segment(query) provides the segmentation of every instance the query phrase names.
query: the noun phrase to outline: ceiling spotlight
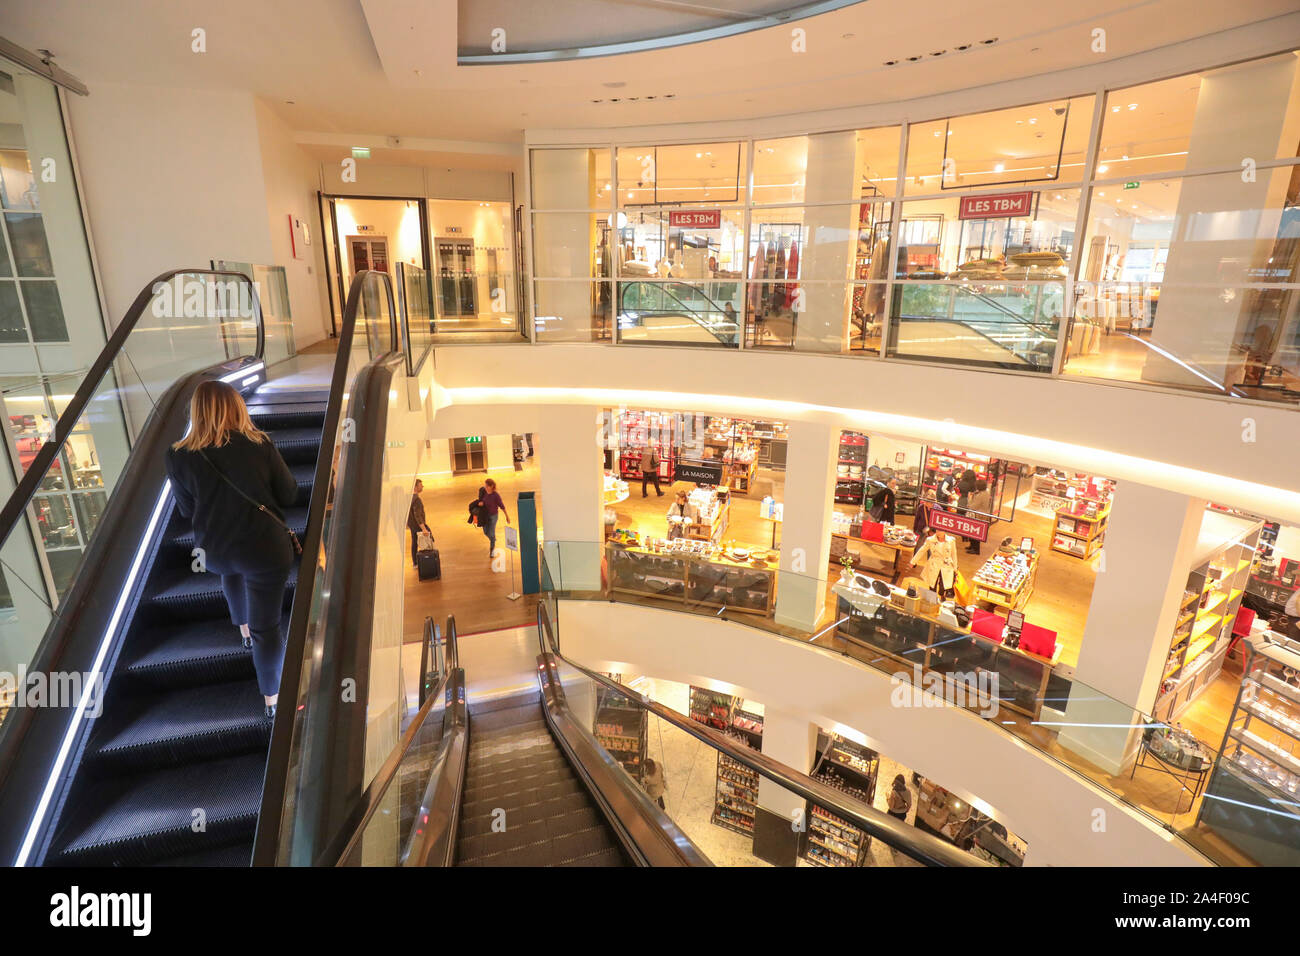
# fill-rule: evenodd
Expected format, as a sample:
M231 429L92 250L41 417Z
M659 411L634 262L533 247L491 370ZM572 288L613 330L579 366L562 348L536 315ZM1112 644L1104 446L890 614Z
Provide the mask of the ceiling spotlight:
M1119 106L1115 106L1113 107L1112 108L1112 112L1117 113L1121 110Z
M899 61L895 59L895 60L884 61L883 65L890 67L897 65Z
M1032 125L1037 123L1037 119L1036 117L1033 117L1029 118L1028 122Z
M991 38L981 41L982 45L990 45L998 42L998 37Z
M998 162L994 164L993 171L1000 173L1005 171L1005 164L1002 162Z
M696 154L696 158L701 158L703 157L703 153L701 152L697 152Z
M1107 164L1102 164L1097 167L1097 174L1104 174L1108 172L1109 168Z
M1130 103L1127 108L1131 111L1135 110L1139 107L1137 103Z

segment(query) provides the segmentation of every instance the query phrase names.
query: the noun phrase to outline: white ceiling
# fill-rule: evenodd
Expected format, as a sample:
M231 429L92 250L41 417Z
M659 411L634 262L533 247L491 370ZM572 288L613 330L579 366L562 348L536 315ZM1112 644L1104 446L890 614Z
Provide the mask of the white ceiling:
M1198 0L1088 0L1032 4L1019 0L932 0L924 5L875 0L778 28L668 50L568 62L457 67L457 0L225 0L219 4L180 0L11 0L0 11L0 34L29 49L49 48L59 64L89 84L118 83L247 90L265 99L291 128L305 133L367 135L377 147L386 137L518 144L522 128L606 127L750 118L902 100L1091 64L1295 12L1295 0L1244 0L1213 4ZM1107 30L1107 52L1093 53L1090 31L1099 25ZM191 53L191 30L206 29L207 53ZM791 28L806 30L807 53L791 50ZM612 32L625 4L611 1L603 5ZM582 23L582 36L600 35L601 21Z

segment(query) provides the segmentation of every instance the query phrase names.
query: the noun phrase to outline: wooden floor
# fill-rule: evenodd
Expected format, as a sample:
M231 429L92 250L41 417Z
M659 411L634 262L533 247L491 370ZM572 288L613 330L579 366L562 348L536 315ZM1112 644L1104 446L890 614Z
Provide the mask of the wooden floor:
M540 441L534 440L535 457L527 460L523 471L504 470L456 476L426 478L422 499L441 559L442 580L420 582L414 568L407 565L405 595L405 640L419 641L425 617L430 615L441 626L448 614L455 614L458 633L465 634L535 624L537 595L524 595L513 601L505 596L511 592L510 554L506 551L504 570L494 571L486 538L480 528L466 523L468 502L473 499L486 476L494 478L511 518L517 525L516 501L519 491L537 491L540 523ZM498 521L497 538L499 548L504 549L505 518ZM514 590L521 591L518 555L514 555Z

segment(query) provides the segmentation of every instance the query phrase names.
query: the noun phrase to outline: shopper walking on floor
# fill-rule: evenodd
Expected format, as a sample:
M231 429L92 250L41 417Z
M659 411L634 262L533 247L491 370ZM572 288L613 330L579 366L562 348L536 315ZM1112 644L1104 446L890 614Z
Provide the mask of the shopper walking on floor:
M912 798L903 775L898 773L894 779L887 800L888 813L903 822L907 822L907 818L912 802Z
M898 480L890 478L883 489L876 493L873 502L872 515L875 520L890 525L894 524L896 516L896 497L898 486Z
M653 482L657 495L662 497L663 493L660 487L659 478L659 472L660 460L656 449L653 444L648 443L641 452L640 465L642 476L642 488L643 498L647 497L647 483Z
M419 549L418 544L420 532L431 532L426 522L426 515L421 496L423 488L422 480L417 478L414 483L412 499L408 515L407 526L411 533L411 559L413 565L418 566L417 557Z
M976 485L974 492L968 497L968 511L971 517L981 521L989 521L991 505L991 498L987 481L979 480ZM970 538L966 550L970 554L977 555L981 554L981 542L976 538Z
M912 566L924 563L920 576L927 589L935 591L943 598L949 598L953 596L958 568L958 560L955 540L942 530L935 530L913 557Z
M644 787L648 795L656 802L660 809L666 809L664 796L666 792L666 784L662 768L657 762L647 757L644 766L645 774L643 780Z
M179 512L192 522L196 546L208 571L218 572L233 624L239 627L245 647L252 648L254 665L267 719L275 716L285 648L280 623L288 577L300 548L283 519L283 512L297 497L297 485L292 473L267 435L254 426L242 397L231 385L218 381L206 381L197 387L190 402L190 432L167 451L166 466Z
M493 479L488 478L481 489L480 502L482 508L480 522L482 528L489 541L489 558L496 552L496 528L500 514L505 514L507 525L512 522Z

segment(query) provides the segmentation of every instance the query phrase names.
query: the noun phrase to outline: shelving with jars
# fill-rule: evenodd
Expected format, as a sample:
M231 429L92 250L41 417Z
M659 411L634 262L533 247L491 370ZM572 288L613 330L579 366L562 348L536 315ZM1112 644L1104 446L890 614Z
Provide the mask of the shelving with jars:
M715 804L711 819L713 824L752 836L758 796L759 774L719 752L717 758L717 773L715 785ZM747 736L732 731L728 734L752 749L760 749L752 744Z
M721 731L727 731L731 728L732 717L737 705L737 698L723 693L700 687L689 685L689 716L696 721Z
M1300 866L1300 643L1261 635L1246 638L1248 651L1243 677L1217 760L1211 774L1196 822L1213 830L1262 866Z
M1051 550L1086 560L1095 556L1103 546L1110 510L1110 503L1096 498L1079 497L1074 499L1066 506L1056 510Z
M648 715L644 708L639 707L625 695L599 684L597 688L594 732L597 740L620 764L629 775L639 782L642 780L647 749ZM611 675L617 680L622 680L618 675Z
M869 805L874 799L879 763L878 755L869 748L836 734L828 735L819 734L817 759L813 773L814 778ZM803 853L803 858L814 865L836 867L863 866L871 842L868 834L822 807L810 802L807 809L807 827Z
M1232 630L1247 584L1262 521L1206 511L1193 565L1179 605L1168 655L1152 711L1155 721L1171 723L1219 676L1232 636Z

